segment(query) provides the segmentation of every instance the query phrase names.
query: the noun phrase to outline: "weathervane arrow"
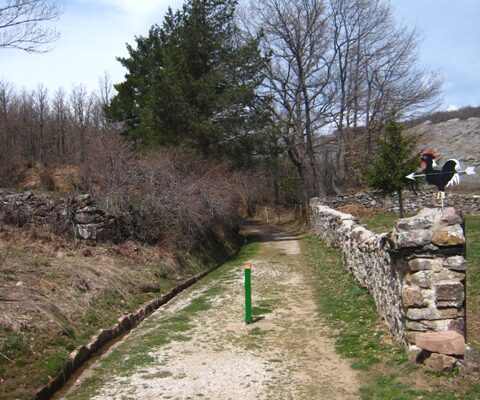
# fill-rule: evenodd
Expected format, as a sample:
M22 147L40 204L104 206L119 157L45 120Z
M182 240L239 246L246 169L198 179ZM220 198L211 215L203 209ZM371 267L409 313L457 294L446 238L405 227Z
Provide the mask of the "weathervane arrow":
M445 171L447 172L438 171L440 172L436 172L425 174L417 174L413 172L405 177L409 179L415 181L417 177L422 177L436 175L443 175L451 173L452 172ZM458 174L464 173L467 175L471 175L476 174L475 170L475 167L471 166L464 169L466 170L461 171L457 171Z

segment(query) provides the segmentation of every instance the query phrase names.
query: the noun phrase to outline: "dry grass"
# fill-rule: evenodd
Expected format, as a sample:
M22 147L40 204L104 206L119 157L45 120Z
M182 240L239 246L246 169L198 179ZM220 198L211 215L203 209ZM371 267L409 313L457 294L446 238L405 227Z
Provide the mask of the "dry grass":
M62 366L69 352L89 339L100 328L110 327L123 313L132 311L147 300L157 297L177 285L179 281L196 273L212 264L214 259L200 260L187 253L167 253L159 248L128 241L119 245L101 244L91 247L79 241L68 241L57 236L41 235L35 231L29 231L0 225L0 399L31 398L34 390L48 381L48 376L55 376ZM216 254L225 257L225 250L217 242Z

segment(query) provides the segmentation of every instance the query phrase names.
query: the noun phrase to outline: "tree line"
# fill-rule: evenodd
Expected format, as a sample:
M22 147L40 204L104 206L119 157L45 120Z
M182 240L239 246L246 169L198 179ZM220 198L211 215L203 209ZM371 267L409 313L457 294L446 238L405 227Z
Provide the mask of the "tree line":
M8 171L13 172L23 164L32 164L39 162L50 164L59 163L80 164L85 161L88 142L90 138L114 131L114 126L108 123L104 116L103 107L108 103L110 94L113 90L107 78L103 78L99 91L89 92L84 85L74 86L69 93L61 88L52 93L44 86L40 85L34 90L18 90L12 85L7 82L0 82L0 161L4 177L8 176Z
M128 46L129 56L119 60L129 71L124 82L116 85L117 93L107 110L107 115L113 120L124 123L124 135L142 145L155 142L165 145L181 145L193 147L205 156L216 155L255 162L260 157L286 157L295 169L301 185L304 203L311 196L341 190L349 181L346 153L347 139L352 132L362 132L366 137L364 154L372 153L373 139L392 109L406 117L436 107L442 81L438 76L417 64L418 31L396 24L390 3L380 0L259 0L238 6L234 0L188 0L182 9L175 13L170 10L161 26L155 24L146 37L136 37L136 46ZM329 144L325 144L325 132L334 130Z
M310 197L340 191L351 182L352 138L363 137L354 148L356 155L368 156L376 150L375 139L392 111L409 118L436 107L441 87L441 78L418 64L418 31L399 24L395 21L391 4L383 0L263 0L237 2L233 0L187 0L179 11L169 10L162 23L153 25L146 36L136 36L134 44L127 45L128 56L117 59L127 70L124 81L116 84L113 97L107 81L98 95L91 95L79 86L68 95L62 90L50 95L41 85L36 90L15 93L5 82L0 87L2 158L20 156L29 160L83 163L88 139L109 132L119 132L137 153L151 149L172 147L195 153L202 158L227 161L231 168L238 170L260 170L268 178L276 200L287 186L296 190L295 200L305 204Z

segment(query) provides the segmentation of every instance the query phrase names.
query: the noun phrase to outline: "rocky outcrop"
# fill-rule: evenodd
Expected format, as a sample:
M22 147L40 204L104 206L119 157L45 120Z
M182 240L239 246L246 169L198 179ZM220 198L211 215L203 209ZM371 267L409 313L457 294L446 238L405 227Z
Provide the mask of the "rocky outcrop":
M463 215L452 208L442 210L425 208L414 217L397 220L392 233L375 234L359 224L357 220L351 215L339 212L321 204L318 199L312 199L310 206L312 226L316 235L328 244L342 249L345 267L352 273L358 283L372 294L378 311L398 343L405 347L407 351L415 353L414 360L423 362L427 360L433 366L443 364L447 370L445 357L435 356L431 357L435 352L421 347L421 340L417 344L417 336L422 333L452 331L465 338L465 283L466 271L465 248L465 237L463 229ZM448 365L454 364L464 356L459 354L444 354L454 358Z
M41 195L37 195L29 191L22 193L17 193L0 190L0 222L17 226L30 226L48 233L64 234L91 241L119 241L122 237L120 225L116 218L108 215L98 208L93 199L89 194L80 195L66 199L61 198L51 199Z

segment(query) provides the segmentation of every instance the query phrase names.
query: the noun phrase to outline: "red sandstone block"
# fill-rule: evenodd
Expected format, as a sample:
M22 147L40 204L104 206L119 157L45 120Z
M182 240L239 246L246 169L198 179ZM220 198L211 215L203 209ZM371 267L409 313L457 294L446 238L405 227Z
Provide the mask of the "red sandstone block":
M465 340L463 336L457 332L452 330L446 330L448 331L416 333L416 346L428 351L448 355L463 355L465 352Z

